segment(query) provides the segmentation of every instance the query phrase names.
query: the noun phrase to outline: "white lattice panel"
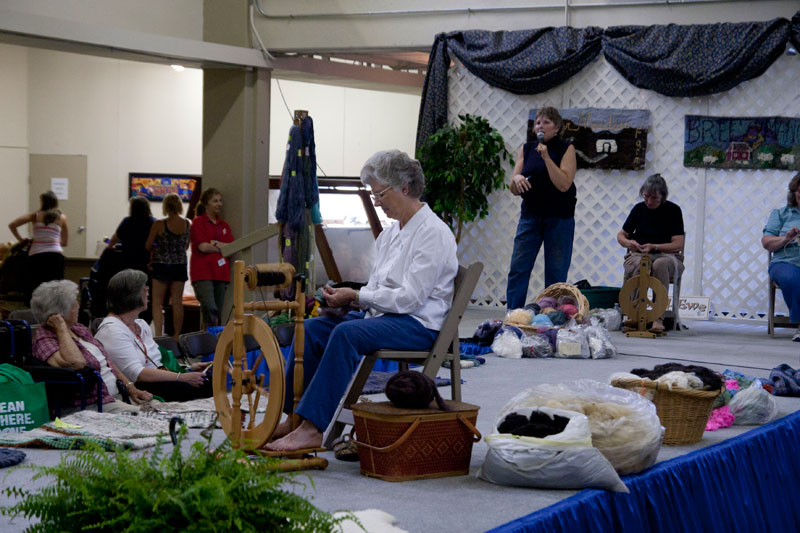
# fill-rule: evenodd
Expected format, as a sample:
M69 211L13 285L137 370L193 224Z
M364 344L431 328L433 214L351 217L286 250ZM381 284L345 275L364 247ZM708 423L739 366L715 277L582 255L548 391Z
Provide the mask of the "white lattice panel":
M800 116L800 95L794 87L800 75L800 63L796 58L783 56L762 76L723 94L700 98L672 98L631 86L601 57L563 85L538 95L520 96L492 87L471 74L457 60L449 75L449 116L452 121L457 114L470 113L482 115L503 135L509 150L516 156L525 139L528 111L543 106L649 109L652 123L648 138L647 161L644 171L579 170L576 179L578 197L573 257L568 282L587 279L594 285L621 286L623 249L616 243L616 235L634 203L638 201L638 189L645 176L660 171L670 187L670 199L682 207L686 232L686 270L683 277L682 294L711 296L713 314L727 318L762 318L767 306L766 281L766 253L760 246L760 234L770 210L784 204L786 185L793 173L784 171L730 171L683 168L684 115L691 114L726 116ZM482 261L486 267L475 295L481 304L501 306L505 299L506 281L521 200L504 191L490 196L490 216L468 226L459 247L461 262ZM543 254L541 250L531 277L529 300L543 289Z

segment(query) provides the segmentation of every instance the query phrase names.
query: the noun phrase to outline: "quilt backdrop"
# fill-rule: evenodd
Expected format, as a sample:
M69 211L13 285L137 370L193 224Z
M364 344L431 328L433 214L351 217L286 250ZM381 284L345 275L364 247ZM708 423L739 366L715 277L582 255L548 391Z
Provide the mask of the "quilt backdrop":
M578 168L615 169L626 169L639 170L644 168L647 143L647 131L650 125L650 112L646 110L612 109L604 108L572 108L558 110L565 122L564 138L572 142L575 148ZM534 121L537 110L533 109L529 113L527 128L527 142L535 141Z
M770 117L720 117L693 115L685 115L684 149L684 167L697 167L795 170L800 169L800 118L793 118L776 116Z

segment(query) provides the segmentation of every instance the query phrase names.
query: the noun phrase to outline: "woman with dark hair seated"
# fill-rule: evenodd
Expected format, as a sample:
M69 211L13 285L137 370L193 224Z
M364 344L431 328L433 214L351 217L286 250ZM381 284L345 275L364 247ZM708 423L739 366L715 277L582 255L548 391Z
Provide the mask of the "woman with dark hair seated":
M212 363L194 363L187 373L177 373L166 369L162 364L161 355L147 323L137 317L146 307L148 291L147 282L147 275L138 270L126 269L112 277L107 288L107 302L109 314L98 327L96 338L102 342L111 359L128 379L135 382L137 388L148 391L166 401L184 401L213 396L212 382L203 371Z
M122 380L132 401L138 404L152 400L152 394L138 389L131 380L127 380L110 360L103 346L92 335L88 328L77 322L79 305L77 299L78 287L74 282L67 280L44 282L32 292L31 309L38 322L42 324L33 342L33 356L53 367L78 370L89 367L100 373L103 380L102 393L102 407L104 412L113 413L137 412L140 407L122 402L122 397L117 385L117 379ZM80 396L77 392L73 399L73 406L62 410L63 415L79 410ZM89 387L87 391L87 405L97 402L97 387Z
M639 191L642 201L633 207L617 237L618 243L629 251L624 257L624 276L626 280L638 274L642 256L648 254L652 257L651 275L660 281L667 290L670 280L684 271L683 257L685 234L681 207L667 200L668 188L665 179L659 174L654 174L647 177ZM655 331L664 331L663 316L654 320L651 329Z
M365 308L367 312L350 312L343 316L316 317L304 322L304 372L305 390L295 412L304 420L293 432L291 417L287 417L276 429L273 435L280 438L268 445L268 449L286 451L317 447L322 444L322 433L327 427L363 355L379 349L408 350L430 350L452 304L455 278L458 270L457 248L452 231L420 198L425 188L425 180L420 163L399 150L379 151L368 159L361 171L361 182L371 189L372 201L396 222L380 234L376 241L375 259L367 285L358 290L348 287L335 288L323 287L323 294L329 307L345 307L354 303ZM287 364L285 412L291 411L293 400L294 357Z

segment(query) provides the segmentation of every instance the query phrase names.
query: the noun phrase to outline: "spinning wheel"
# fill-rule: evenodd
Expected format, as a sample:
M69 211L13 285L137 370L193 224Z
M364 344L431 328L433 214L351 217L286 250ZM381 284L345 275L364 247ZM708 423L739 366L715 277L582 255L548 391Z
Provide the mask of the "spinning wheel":
M280 420L284 402L285 384L284 359L271 329L262 319L251 314L244 314L244 310L295 310L295 328L294 407L298 403L303 391L303 362L305 298L305 279L295 275L294 267L285 263L250 266L246 270L242 261L235 261L234 266L234 317L219 335L214 358L213 386L214 400L220 423L235 448L242 448L266 455L286 456L286 453L276 453L262 449L274 432ZM245 285L252 290L258 287L269 287L280 289L289 286L292 282L296 283L296 301L276 301L244 302ZM304 454L325 449L314 449L289 452L297 460L283 466L283 471L309 467L326 468L327 460L318 457L304 458ZM249 365L246 355L245 335L251 335L260 347L260 355ZM258 370L264 361L269 371L269 383L265 385L265 375ZM228 378L232 381L231 398L227 397ZM298 415L292 415L293 428L298 425Z
M660 335L664 335L663 331L657 332L647 331L647 323L652 322L662 316L667 306L667 291L660 281L650 276L651 268L651 257L643 254L640 264L639 275L630 278L623 285L619 294L619 302L622 312L635 323L635 327L626 327L624 330L627 336L654 338ZM652 289L653 299L647 297ZM634 294L638 292L634 299Z

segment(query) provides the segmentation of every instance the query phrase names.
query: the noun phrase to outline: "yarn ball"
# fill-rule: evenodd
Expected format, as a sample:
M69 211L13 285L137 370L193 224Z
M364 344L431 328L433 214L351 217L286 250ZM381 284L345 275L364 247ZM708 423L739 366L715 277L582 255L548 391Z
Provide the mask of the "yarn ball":
M543 310L548 307L553 308L557 308L558 304L556 299L552 297L543 297L536 302L540 307Z
M530 303L525 306L524 309L530 311L535 315L539 314L541 311L541 306L537 303Z
M543 313L538 315L534 316L531 323L534 326L540 327L545 326L553 326L553 323L551 319L548 315Z
M576 298L572 296L567 295L563 295L556 299L559 307L566 305L571 305L578 306L578 302Z
M389 379L386 385L385 393L388 399L397 407L409 409L425 409L435 400L439 408L446 411L449 409L440 395L432 378L416 371L400 371Z
M574 315L578 313L578 309L575 305L569 304L563 304L559 309L564 312L564 313L568 318L568 319L573 317Z
M557 310L555 306L549 306L547 307L543 307L541 311L541 314L545 314L545 315L553 312Z
M559 309L549 313L547 315L555 326L566 324L568 320L566 315L563 311Z
M508 312L506 316L507 321L514 324L521 324L526 325L530 324L532 319L533 315L530 311L523 309L515 309Z
M524 335L522 330L512 325L503 325L497 332L495 338L503 333L510 331L515 334L518 339L521 339Z

